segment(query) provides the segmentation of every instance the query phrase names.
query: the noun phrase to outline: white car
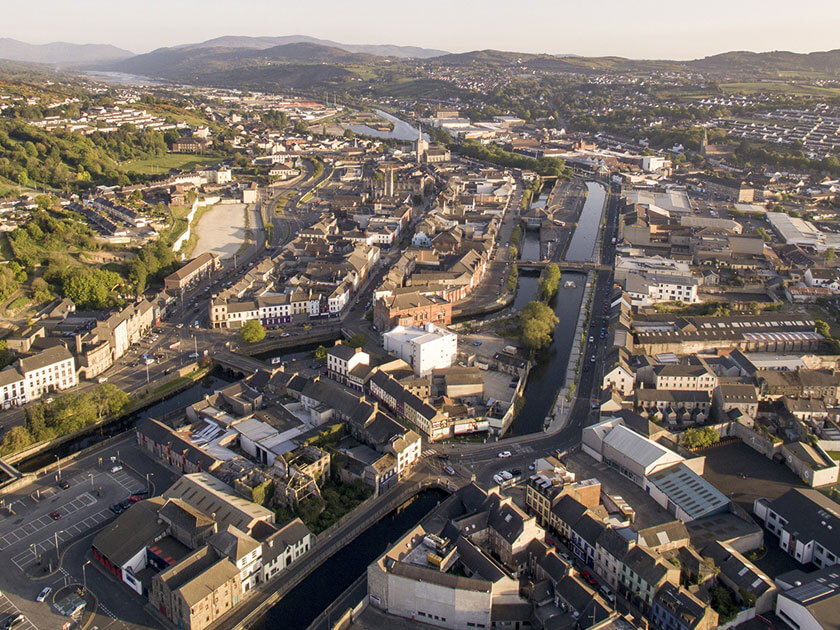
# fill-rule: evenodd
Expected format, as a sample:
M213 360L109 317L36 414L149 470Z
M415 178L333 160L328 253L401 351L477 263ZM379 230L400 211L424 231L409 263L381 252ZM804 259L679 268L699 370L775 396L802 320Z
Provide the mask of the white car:
M493 478L494 482L498 485L502 485L504 483L504 479L498 474L497 474L493 476Z
M36 598L37 603L38 602L43 602L50 594L52 590L51 587L45 587L39 594Z
M500 471L499 475L506 481L512 479L513 477L512 473L511 473L507 471Z
M123 470L123 466L121 465L114 465L116 466L112 466L110 470L111 473L115 473L119 472Z
M498 458L507 458L511 457L511 452L506 450L499 453L498 454Z

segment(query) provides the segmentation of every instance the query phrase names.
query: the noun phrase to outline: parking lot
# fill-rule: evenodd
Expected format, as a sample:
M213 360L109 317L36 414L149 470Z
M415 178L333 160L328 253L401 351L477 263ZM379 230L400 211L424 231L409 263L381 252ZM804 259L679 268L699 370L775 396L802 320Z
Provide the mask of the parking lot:
M99 530L115 517L112 507L138 492L150 490L153 495L169 487L175 478L172 473L149 458L137 447L132 435L62 466L61 477L57 479L57 467L28 486L2 497L0 512L0 552L6 560L7 571L0 573L0 625L4 620L5 611L19 610L33 623L20 628L60 628L67 620L54 610L50 601L36 602L37 596L46 585L55 592L63 586L87 582L88 587L96 596L99 606L96 617L89 624L103 630L109 627L150 627L144 612L135 609L137 604L120 584L116 584L91 564L84 566L90 558L90 543ZM62 566L55 571L56 543L62 558Z
M3 594L0 594L0 619L4 623L9 619L21 613L21 612L10 599ZM16 625L16 630L38 630L36 626L27 618L24 622L17 626Z

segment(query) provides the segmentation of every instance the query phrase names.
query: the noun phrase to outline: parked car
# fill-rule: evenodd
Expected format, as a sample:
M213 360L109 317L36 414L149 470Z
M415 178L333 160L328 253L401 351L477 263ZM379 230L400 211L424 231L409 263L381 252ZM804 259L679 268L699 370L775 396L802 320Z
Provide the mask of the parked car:
M43 602L49 595L52 591L51 587L47 586L42 590L36 598L37 603L38 602Z
M18 626L24 623L26 619L23 614L19 613L13 616L6 620L3 626L5 630L9 630Z
M522 474L522 470L517 468L515 468L511 470L511 472L513 476L517 476Z
M136 503L142 500L143 499L139 496L135 494L130 496L126 499L127 502L132 503Z
M498 474L497 474L493 476L493 478L494 482L498 485L502 485L504 483L504 479Z
M112 466L110 470L111 473L115 473L119 472L123 470L123 466L121 465L114 465L116 466Z
M62 517L61 513L57 511L51 511L49 515L52 519L56 521L61 519Z
M124 510L121 505L118 503L110 506L109 509L111 511L115 514L117 515L121 514Z
M507 481L513 478L513 475L508 471L500 471L499 475L506 481Z
M580 576L581 578L591 585L595 585L596 581L589 571L585 570L580 572Z
M119 503L119 504L122 508L124 510L128 509L132 504L133 503L128 500L124 500Z
M609 587L603 584L600 589L602 594L608 601L613 602L615 601L615 595Z
M62 489L68 489L70 486L69 482L68 482L65 480L60 480L58 486Z
M478 340L474 342L473 343L472 345L476 347L481 346L483 342L479 340Z

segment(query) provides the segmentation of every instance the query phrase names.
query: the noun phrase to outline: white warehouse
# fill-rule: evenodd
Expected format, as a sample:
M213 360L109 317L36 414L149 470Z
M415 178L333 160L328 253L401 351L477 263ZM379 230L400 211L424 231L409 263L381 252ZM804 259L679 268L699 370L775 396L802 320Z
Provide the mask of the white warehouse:
M428 322L423 328L410 326L398 326L384 334L384 346L385 350L397 356L413 367L416 376L426 376L435 369L450 367L454 361L457 354L457 334Z

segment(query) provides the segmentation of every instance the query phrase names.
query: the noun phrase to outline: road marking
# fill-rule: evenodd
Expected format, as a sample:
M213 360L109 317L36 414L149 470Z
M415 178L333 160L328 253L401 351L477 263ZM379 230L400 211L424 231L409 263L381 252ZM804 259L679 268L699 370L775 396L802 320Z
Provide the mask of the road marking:
M20 609L4 594L0 594L0 607L2 610L3 614L7 614L10 616L20 613ZM26 622L16 627L22 630L30 630L28 629L39 630L26 616Z

